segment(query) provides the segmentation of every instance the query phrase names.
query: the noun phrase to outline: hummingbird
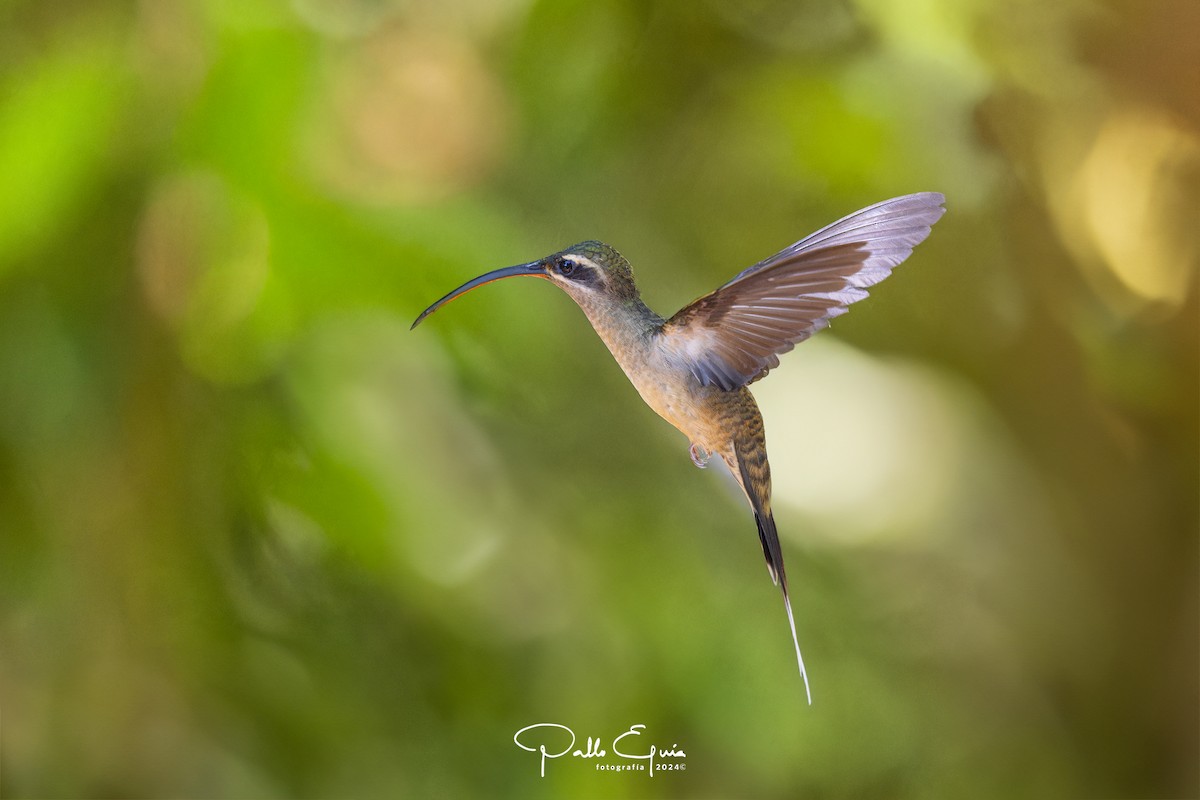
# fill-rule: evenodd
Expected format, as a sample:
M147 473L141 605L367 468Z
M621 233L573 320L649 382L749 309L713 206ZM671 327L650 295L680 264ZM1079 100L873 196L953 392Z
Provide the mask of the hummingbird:
M779 365L779 356L827 326L907 258L945 211L943 194L928 192L892 198L852 213L738 273L725 284L665 319L643 303L629 262L614 248L600 241L585 241L534 261L488 272L467 282L430 305L413 321L412 328L450 301L482 285L509 277L535 277L554 283L576 302L647 405L689 439L692 462L703 469L714 454L725 464L750 503L770 578L781 588L799 667L809 705L813 701L795 624L779 537L771 506L771 478L761 414L748 386Z

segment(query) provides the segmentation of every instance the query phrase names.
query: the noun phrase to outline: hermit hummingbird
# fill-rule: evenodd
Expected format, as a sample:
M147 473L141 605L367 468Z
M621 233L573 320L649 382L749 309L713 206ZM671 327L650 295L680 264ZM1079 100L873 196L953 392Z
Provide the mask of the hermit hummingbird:
M811 691L798 640L781 549L771 506L771 482L762 417L748 386L779 365L779 356L828 325L908 257L945 211L941 193L917 193L880 202L844 217L741 272L718 289L699 298L666 320L643 304L629 262L612 247L599 241L587 241L537 260L488 272L467 282L427 307L414 321L413 328L446 303L479 286L508 277L526 276L550 280L577 303L648 406L689 438L691 459L702 469L713 454L720 456L752 507L770 578L782 591L798 663L810 705Z

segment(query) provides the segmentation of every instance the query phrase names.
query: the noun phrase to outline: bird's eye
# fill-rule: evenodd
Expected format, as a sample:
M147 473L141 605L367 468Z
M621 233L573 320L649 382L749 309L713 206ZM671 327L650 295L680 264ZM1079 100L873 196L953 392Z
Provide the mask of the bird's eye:
M558 271L565 277L571 277L577 269L577 263L571 259L561 259L558 265Z

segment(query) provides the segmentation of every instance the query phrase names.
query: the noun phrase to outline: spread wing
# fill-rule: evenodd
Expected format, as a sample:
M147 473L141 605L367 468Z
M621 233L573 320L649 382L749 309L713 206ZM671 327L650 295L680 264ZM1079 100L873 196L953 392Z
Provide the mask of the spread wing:
M939 193L919 193L887 200L856 212L808 236L775 255L739 273L731 281L679 311L663 325L664 347L686 365L700 383L730 390L757 380L780 363L778 357L829 324L832 318L847 312L847 306L867 296L866 288L883 280L928 236L931 226L944 214L944 196Z

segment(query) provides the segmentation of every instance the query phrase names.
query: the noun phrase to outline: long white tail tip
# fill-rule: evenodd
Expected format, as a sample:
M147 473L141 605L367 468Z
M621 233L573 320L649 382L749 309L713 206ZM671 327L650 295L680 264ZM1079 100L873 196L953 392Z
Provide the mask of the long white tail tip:
M797 657L800 673L804 681L808 703L811 707L812 700L808 677L799 645L793 613L789 597L785 591L784 596L786 610Z

